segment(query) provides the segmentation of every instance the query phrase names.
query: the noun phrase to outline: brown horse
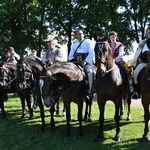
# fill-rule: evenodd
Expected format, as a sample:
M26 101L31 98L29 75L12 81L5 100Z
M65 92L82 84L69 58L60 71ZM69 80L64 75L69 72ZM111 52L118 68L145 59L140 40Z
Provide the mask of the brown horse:
M29 110L30 115L29 118L30 120L33 116L33 110L31 108L31 103L30 98L31 100L30 91L31 90L23 91L19 91L17 92L16 85L16 63L6 62L1 62L0 67L0 96L1 94L0 99L0 105L2 112L1 118L2 117L3 119L6 115L6 113L4 107L4 96L8 94L9 93L16 93L16 91L19 97L20 97L22 106L22 112L21 117L22 119L25 115L25 100L26 100Z
M107 101L107 100L111 100L114 103L115 107L115 116L114 116L116 123L116 130L115 141L120 141L120 129L119 125L120 119L120 114L119 112L122 107L122 100L123 96L127 96L128 105L129 107L130 105L131 101L130 96L132 95L129 93L129 89L128 80L122 77L119 67L116 64L113 58L107 42L103 41L99 41L101 42L97 42L95 48L96 59L97 69L97 76L96 89L98 97L97 100L100 112L100 115L99 120L100 126L99 133L97 137L97 140L100 140L104 138L103 135L104 117L105 105ZM128 111L128 120L129 118L130 112L130 106L129 108Z
M81 70L74 63L70 62L58 62L47 68L47 73L48 77L41 77L41 88L43 100L45 104L45 105L49 105L53 103L54 102L56 97L57 97L56 92L57 94L57 85L60 84L61 84L62 94L60 95L63 95L63 99L66 110L67 128L66 132L66 136L69 136L70 134L70 123L71 117L70 110L71 112L70 103L72 102L76 103L78 107L78 112L79 130L79 134L77 135L81 136L83 135L82 122L82 116L83 104L84 98L86 102L91 108L91 102L92 100L88 97L86 96L88 87L84 79L84 76ZM54 120L53 118L53 126L55 125Z
M150 86L150 52L148 52L148 56L147 58L148 62L146 67L141 71L138 78L138 82L140 87L140 92L142 96L141 99L144 110L144 120L145 124L144 133L142 137L142 141L148 141L148 137L149 129L148 124L150 115L149 110L150 100L150 96L149 92L150 92L149 90Z

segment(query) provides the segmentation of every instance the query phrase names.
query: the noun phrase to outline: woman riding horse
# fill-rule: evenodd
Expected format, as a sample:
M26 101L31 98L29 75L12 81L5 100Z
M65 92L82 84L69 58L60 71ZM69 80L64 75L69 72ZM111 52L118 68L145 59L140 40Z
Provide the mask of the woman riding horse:
M115 141L119 141L121 140L120 135L120 126L119 128L120 117L119 112L122 107L122 97L126 95L127 96L128 108L128 118L130 114L130 110L131 98L130 100L131 93L129 92L129 88L128 81L127 77L123 76L123 78L118 67L115 62L108 44L106 41L101 41L96 43L95 49L97 68L97 76L96 89L98 98L97 99L98 104L100 112L99 122L100 124L99 132L97 138L97 140L100 140L104 138L103 131L104 121L104 117L105 105L107 100L111 100L115 105L115 118L114 116L116 123L116 130Z

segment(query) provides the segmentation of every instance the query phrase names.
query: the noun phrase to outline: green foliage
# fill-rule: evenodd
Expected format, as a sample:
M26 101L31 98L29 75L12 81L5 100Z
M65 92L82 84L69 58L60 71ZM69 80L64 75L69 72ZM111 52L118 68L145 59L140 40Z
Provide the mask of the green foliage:
M13 46L17 52L26 48L37 49L40 53L42 49L45 49L46 44L45 43L50 37L54 37L61 44L68 44L68 50L70 50L71 44L74 39L74 35L73 33L78 27L82 27L85 32L85 35L91 39L96 36L102 38L105 34L107 32L114 30L118 33L120 41L126 46L125 50L128 54L128 52L132 51L132 45L133 41L138 42L145 37L145 29L149 23L150 19L149 15L150 13L149 4L150 4L149 0L137 0L139 1L131 0L91 0L68 0L27 0L1 0L0 5L0 33L1 37L0 44L0 54L3 55L7 50L8 46Z
M0 150L31 150L35 149L42 150L52 149L59 150L101 150L99 149L108 150L128 150L126 149L135 150L145 150L149 149L149 142L145 143L141 143L140 140L144 131L143 113L143 108L137 108L131 107L131 113L132 121L126 121L126 113L127 109L124 110L125 114L123 120L120 121L121 134L122 140L121 142L117 143L113 140L114 134L115 136L114 105L108 102L106 105L105 115L104 132L105 137L104 141L94 142L95 139L98 133L99 127L99 112L97 102L93 102L92 110L92 114L93 122L83 122L83 128L84 134L83 138L79 139L77 137L78 130L77 111L77 105L71 102L71 136L68 138L65 137L66 121L65 117L59 116L54 115L56 124L56 131L50 131L49 125L50 117L48 108L45 108L45 112L46 128L43 134L40 133L39 130L41 123L39 108L34 111L34 116L32 120L28 120L28 108L27 110L27 114L24 119L20 120L21 110L21 104L19 98L9 93L9 98L7 102L5 102L5 106L7 113L7 119L0 119ZM60 107L62 109L62 102Z

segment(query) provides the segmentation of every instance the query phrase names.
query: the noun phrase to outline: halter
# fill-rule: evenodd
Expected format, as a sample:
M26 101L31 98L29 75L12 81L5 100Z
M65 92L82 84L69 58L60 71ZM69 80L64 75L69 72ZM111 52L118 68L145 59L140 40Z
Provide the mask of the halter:
M0 70L1 68L3 72L1 72L2 74L1 75L3 76L0 76L0 81L1 79L4 87L8 87L15 79L17 77L12 78L11 80L10 76L11 78L11 70L6 66L8 65L3 64L0 68ZM6 75L6 76L5 77L5 75Z
M23 87L23 88L27 88L27 87L31 88L31 85L27 82L29 81L32 74L32 70L24 63L20 64L16 64L17 70L19 66L20 67L21 67L22 76L23 82L21 82L20 81L20 85L22 83ZM26 75L25 72L30 73L30 75ZM21 74L20 75L21 77Z
M110 48L106 47L103 46L105 45L103 44L108 44L108 42L104 41L99 41L101 42L96 42L98 45L99 50L98 53L98 58L101 63L104 64L105 67L108 63L106 59L100 57L100 53L101 54L105 53L102 51L104 47L105 49L107 50ZM115 65L112 66L114 67L112 67L108 70L102 70L103 72L102 76L103 76L112 71L115 67Z

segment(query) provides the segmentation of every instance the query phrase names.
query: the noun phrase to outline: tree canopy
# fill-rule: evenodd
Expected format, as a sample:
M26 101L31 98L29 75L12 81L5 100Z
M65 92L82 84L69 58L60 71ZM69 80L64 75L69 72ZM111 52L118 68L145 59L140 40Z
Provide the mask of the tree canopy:
M57 39L60 44L68 44L68 52L74 39L74 32L77 28L82 27L84 31L85 35L91 39L100 38L104 36L106 32L109 32L113 30L117 32L119 36L119 40L125 45L125 49L126 53L133 51L132 44L135 40L138 44L141 39L145 38L145 30L148 25L150 25L150 10L149 8L150 4L150 0L117 0L119 1L113 0L1 0L0 5L0 34L1 38L0 43L0 54L1 56L5 54L9 46L13 46L18 53L25 50L27 48L39 50L39 54L44 48L45 50L47 45L46 43L49 38L53 35L55 39Z

